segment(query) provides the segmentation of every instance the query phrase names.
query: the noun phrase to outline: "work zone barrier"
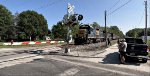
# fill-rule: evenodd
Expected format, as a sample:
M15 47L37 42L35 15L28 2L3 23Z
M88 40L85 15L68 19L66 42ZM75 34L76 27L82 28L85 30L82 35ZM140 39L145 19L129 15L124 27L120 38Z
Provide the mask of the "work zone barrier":
M34 42L16 42L10 43L12 42L3 43L3 45L34 45L37 44L35 45L46 44L60 44L65 42L63 41L47 41L39 42L41 41L38 41Z

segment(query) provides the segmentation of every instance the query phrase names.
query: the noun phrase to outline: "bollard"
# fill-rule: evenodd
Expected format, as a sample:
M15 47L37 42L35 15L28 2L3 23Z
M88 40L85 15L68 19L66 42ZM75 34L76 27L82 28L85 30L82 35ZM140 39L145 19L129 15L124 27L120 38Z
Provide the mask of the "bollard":
M70 53L70 49L69 48L65 48L65 53Z
M15 41L11 40L11 45L13 45L13 42Z

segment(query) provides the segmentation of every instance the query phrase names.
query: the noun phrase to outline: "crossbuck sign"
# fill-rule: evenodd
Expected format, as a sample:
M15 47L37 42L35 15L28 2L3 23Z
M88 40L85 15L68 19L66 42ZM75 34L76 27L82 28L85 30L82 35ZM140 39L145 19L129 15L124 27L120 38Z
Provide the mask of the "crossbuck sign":
M68 11L69 15L70 13L74 14L74 11L73 11L75 7L69 3L68 4Z

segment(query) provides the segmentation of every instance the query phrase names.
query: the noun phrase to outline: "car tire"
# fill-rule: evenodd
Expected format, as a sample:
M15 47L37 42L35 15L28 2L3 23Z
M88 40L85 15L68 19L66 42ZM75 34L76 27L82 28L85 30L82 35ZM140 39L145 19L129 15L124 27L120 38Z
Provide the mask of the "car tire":
M144 57L142 60L143 63L146 63L147 61L146 57L145 59Z

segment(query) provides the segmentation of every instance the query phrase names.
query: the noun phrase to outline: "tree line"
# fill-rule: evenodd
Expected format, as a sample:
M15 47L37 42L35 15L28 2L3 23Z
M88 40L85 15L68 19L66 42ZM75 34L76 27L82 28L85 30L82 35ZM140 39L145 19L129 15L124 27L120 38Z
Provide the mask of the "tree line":
M67 26L62 22L67 16L65 14L62 21L58 21L57 23L53 25L51 31L49 28L48 30L48 25L47 21L43 15L38 13L35 11L30 10L24 11L20 13L15 13L13 16L12 14L5 6L1 5L0 6L0 41L10 41L12 39L18 41L29 41L30 39L33 40L43 40L45 36L50 36L51 39L61 39L65 40L67 35ZM119 30L117 26L110 26L112 27L107 27L108 32L111 32L119 36L124 36L122 32L122 31ZM70 34L74 36L72 37L75 38L77 33L78 33L79 27L82 24L78 22L74 27L70 27ZM104 27L102 27L96 22L94 22L90 25L94 27L100 27L103 31L104 29Z
M51 38L57 39L61 38L62 39L66 39L67 33L67 27L64 23L63 25L61 21L60 20L57 24L53 25L51 32ZM116 26L109 26L111 27L107 27L107 32L112 33L122 38L124 37L124 35L122 31ZM71 34L73 37L74 38L75 38L77 33L78 33L79 27L79 26L83 24L78 23L78 24L70 28L71 32L72 30ZM90 24L92 27L99 27L103 32L105 29L105 27L100 26L97 22L94 22Z
M40 14L34 11L29 10L21 12L22 13L16 13L15 15L11 15L13 14L5 7L6 6L0 5L0 41L10 41L12 39L20 41L23 40L27 40L31 39L32 40L39 39L43 39L44 36L48 35L48 26L47 21L42 14Z
M142 28L136 28L129 30L126 34L126 36L130 37L134 37L138 38L139 37L144 36L144 30L146 29ZM148 28L147 31L148 36L150 36L150 28Z

